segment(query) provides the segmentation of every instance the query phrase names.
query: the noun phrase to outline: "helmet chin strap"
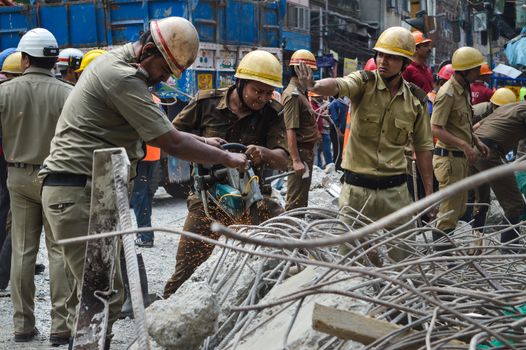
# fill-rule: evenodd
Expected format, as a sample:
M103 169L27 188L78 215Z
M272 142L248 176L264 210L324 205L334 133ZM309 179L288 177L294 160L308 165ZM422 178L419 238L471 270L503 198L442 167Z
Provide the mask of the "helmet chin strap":
M400 76L402 72L398 72L400 73L397 73L389 77L382 77L383 80L387 83L389 83L396 78Z

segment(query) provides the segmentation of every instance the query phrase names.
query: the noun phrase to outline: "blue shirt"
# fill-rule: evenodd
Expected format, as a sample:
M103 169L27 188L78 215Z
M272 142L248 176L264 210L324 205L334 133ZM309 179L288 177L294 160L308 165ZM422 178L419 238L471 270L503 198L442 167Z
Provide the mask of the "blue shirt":
M334 99L329 105L329 110L331 118L334 122L339 128L342 133L344 133L346 128L346 118L348 106L339 99Z

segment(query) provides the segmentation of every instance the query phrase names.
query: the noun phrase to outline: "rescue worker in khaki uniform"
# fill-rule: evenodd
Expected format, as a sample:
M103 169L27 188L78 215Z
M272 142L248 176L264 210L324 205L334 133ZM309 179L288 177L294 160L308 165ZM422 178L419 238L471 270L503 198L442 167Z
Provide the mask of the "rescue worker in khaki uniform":
M131 177L135 176L136 162L144 156L143 145L144 141L182 159L214 164L221 163L231 167L243 167L248 166L245 155L228 153L205 143L192 135L177 131L165 115L152 100L148 87L167 80L172 73L179 78L183 71L193 63L197 54L199 43L197 31L188 20L178 17L170 17L150 22L150 29L136 42L127 44L94 60L83 73L67 101L61 114L51 146L50 156L46 160L40 174L44 179L42 198L45 213L56 239L71 238L88 234L93 151L113 147L124 147L131 162ZM77 295L82 289L86 243L63 246L65 262L74 275L76 287L70 299L78 304ZM115 288L117 292L110 300L110 317L108 327L108 336L104 344L108 348L112 325L121 310L123 292L118 255L115 261ZM67 324L74 331L75 319L70 317Z
M227 89L201 91L184 110L177 115L172 123L180 130L196 132L204 137L217 137L229 143L240 143L247 146L247 155L257 169L263 166L275 169L286 169L288 161L286 138L286 132L282 117L278 113L282 111L282 106L272 98L274 89L282 87L282 70L280 61L270 53L262 50L256 50L247 54L241 61L236 71L236 84ZM175 273L168 279L164 289L164 298L168 298L191 276L197 267L207 260L215 246L180 235L176 259ZM191 193L187 201L189 213L182 229L216 239L221 236L211 231L210 226L212 221L205 213L201 198L195 193ZM231 220L223 215L219 209L213 208L210 213L216 220L227 225L232 224ZM269 208L264 216L274 216L277 211ZM273 204L268 199L264 204Z
M404 146L412 139L426 194L432 194L432 157L433 143L426 103L425 92L404 80L400 75L411 61L415 51L415 40L407 29L400 27L391 27L383 32L375 44L377 70L370 72L356 72L342 78L324 79L314 82L306 65L300 65L298 76L307 89L326 96L349 96L353 109L353 117L349 139L343 158L342 166L345 182L342 188L339 203L343 213L353 215L350 207L362 212L372 220L377 220L412 202L406 184L406 161L404 155ZM404 253L395 250L390 253L394 259L403 259ZM392 227L408 222L409 217L401 217Z
M439 183L439 188L443 189L450 185L467 177L469 163L474 163L479 155L486 156L488 151L487 146L481 143L472 133L472 112L470 92L470 83L478 79L480 72L480 67L484 62L484 58L478 50L471 47L463 47L456 50L452 57L452 68L456 73L440 88L435 99L431 121L433 133L438 139L434 153L433 162L435 175ZM466 211L467 190L440 202L438 228L446 234L454 230L459 219ZM450 249L449 245L442 244L435 247L440 250ZM435 241L443 236L438 232L432 232ZM474 150L474 146L481 152L479 154Z
M67 315L66 300L71 291L65 271L65 267L61 247L56 244L48 223L42 212L42 204L40 195L41 181L37 176L42 164L49 153L49 145L54 133L56 124L64 104L73 87L56 79L51 72L58 55L58 46L55 37L47 29L37 28L31 30L22 37L17 49L21 54L23 67L28 67L21 76L0 85L0 111L2 138L5 156L8 166L8 177L7 184L10 195L12 219L12 249L11 282L14 316L15 342L31 341L38 332L35 326L34 306L35 290L34 279L36 258L38 253L42 226L44 226L50 271L51 311L51 327L50 342L54 345L67 344L70 334L66 322Z
M302 49L297 51L293 54L289 65L292 78L282 95L282 99L284 107L284 115L285 125L287 129L287 140L288 148L292 163L288 166L295 171L295 175L290 175L287 180L287 199L286 210L290 210L295 208L308 206L309 189L311 184L314 155L313 151L315 143L319 142L321 138L318 130L314 113L308 99L306 90L301 86L296 75L294 67L298 66L300 62L304 62L309 67L314 70L317 69L316 60L313 54L307 50ZM305 171L309 172L308 178L303 178ZM304 161L307 165L309 169L305 169Z
M492 96L489 102L482 102L473 106L473 130L477 130L480 125L479 122L488 116L501 106L511 103L517 102L517 98L515 94L510 89L506 88L498 88Z
M475 135L489 148L489 157L483 157L479 150L476 150L478 157L472 167L473 172L483 171L504 164L505 155L509 152L517 149L519 142L526 136L526 102L505 104L482 121L479 128L475 131ZM476 188L477 202L486 204L490 204L490 188L492 189L504 211L507 219L511 224L517 224L520 220L520 214L524 207L524 200L517 184L514 174L502 177ZM488 206L484 205L479 207L475 217L474 227L483 227L485 223ZM509 230L502 233L500 242L505 243L514 239L519 236L515 230ZM497 94L498 90L493 97Z

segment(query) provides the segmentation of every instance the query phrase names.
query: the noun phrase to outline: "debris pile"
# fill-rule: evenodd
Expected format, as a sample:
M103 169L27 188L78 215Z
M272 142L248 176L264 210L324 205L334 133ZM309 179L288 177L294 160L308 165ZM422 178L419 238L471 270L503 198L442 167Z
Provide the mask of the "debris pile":
M264 345L265 349L460 349L526 348L526 339L523 328L523 316L526 312L526 263L526 251L501 246L499 237L504 228L492 227L494 232L481 237L473 233L469 225L459 225L449 238L458 245L442 253L435 253L435 246L449 241L433 243L431 226L419 228L411 225L392 231L379 230L362 239L345 242L347 254L343 256L341 246L309 246L303 242L338 236L354 230L344 223L336 210L324 208L299 208L267 221L261 225L230 227L248 239L259 239L256 243L222 238L221 242L230 248L217 247L210 259L204 263L173 297L161 303L165 306L155 309L154 315L172 303L191 308L197 314L208 313L207 305L217 305L219 312L214 329L201 334L205 341L177 345L177 349L256 349ZM193 332L188 327L203 328L201 323L188 320L184 326L169 325L172 333ZM389 253L395 247L404 249L409 257L400 262L392 260ZM279 246L284 238L295 243L297 247ZM158 337L150 331L150 335L158 341ZM208 284L212 292L202 286Z

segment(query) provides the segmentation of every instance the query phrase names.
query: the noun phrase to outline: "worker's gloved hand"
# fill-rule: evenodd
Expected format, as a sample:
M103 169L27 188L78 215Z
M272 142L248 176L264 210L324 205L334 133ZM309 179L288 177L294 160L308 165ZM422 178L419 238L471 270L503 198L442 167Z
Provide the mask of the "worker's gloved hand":
M206 144L210 145L211 146L219 148L222 145L227 143L224 139L217 137L210 137L208 138L204 138Z
M220 164L226 167L231 168L236 168L242 171L246 171L249 167L249 163L245 154L239 153L224 152L226 160Z
M294 161L293 162L293 170L294 170L296 175L300 176L304 174L306 169L305 168L305 163L300 160L296 160Z
M297 76L300 83L303 87L303 88L307 90L311 90L314 86L315 82L313 77L311 68L307 66L304 62L300 62L299 65L295 66L294 67Z
M258 166L262 164L265 158L266 151L267 149L263 147L254 145L249 145L246 152L245 153L250 161L257 167Z

